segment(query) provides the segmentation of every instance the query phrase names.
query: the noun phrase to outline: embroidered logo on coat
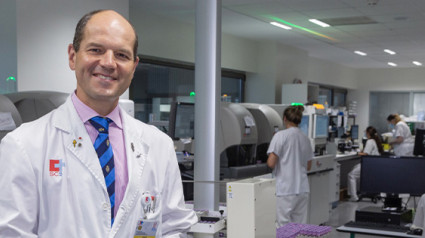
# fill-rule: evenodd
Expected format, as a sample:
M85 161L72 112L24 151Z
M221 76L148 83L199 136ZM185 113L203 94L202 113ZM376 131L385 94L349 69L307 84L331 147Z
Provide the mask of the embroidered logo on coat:
M63 160L55 160L51 159L50 162L49 166L50 176L62 176L63 172L63 167L65 167L65 162L64 164Z

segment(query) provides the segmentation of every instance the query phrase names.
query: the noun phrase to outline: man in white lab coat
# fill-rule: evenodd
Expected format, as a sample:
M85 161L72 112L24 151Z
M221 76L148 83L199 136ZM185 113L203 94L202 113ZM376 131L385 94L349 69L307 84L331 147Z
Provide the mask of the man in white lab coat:
M137 51L137 37L133 28L127 20L114 11L104 10L89 13L80 20L77 26L73 44L68 46L69 66L75 72L77 80L77 89L62 106L34 122L24 124L6 136L0 145L0 237L136 237L184 237L186 232L197 220L195 213L191 210L185 209L180 175L171 139L155 128L132 118L119 108L118 103L119 97L129 86L138 62ZM109 123L108 136L105 142L107 148L112 147L112 169L108 166L103 167L96 143L105 128L98 129L92 122L94 116L99 116ZM105 173L114 171L114 179L111 184Z

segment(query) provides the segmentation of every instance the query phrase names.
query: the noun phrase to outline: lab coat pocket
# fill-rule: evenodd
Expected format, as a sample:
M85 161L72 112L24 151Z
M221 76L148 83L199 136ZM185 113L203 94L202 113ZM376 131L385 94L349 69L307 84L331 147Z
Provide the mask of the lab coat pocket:
M141 199L142 216L137 220L137 224L136 229L134 234L134 238L153 238L162 237L161 227L162 225L162 217L161 200L161 196L158 194L152 194L148 192L143 192Z

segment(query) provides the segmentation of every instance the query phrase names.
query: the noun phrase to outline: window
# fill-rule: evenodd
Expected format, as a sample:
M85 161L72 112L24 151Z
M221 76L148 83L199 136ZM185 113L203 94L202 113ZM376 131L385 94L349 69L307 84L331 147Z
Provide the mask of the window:
M309 85L317 85L319 88L319 92L318 96L317 101L319 104L323 104L328 103L328 106L339 107L346 106L346 101L347 91L346 89L329 86L321 85L319 84L309 83Z
M17 83L15 78L13 77L8 77L5 79L1 79L0 84L0 94L4 94L17 92Z
M186 63L167 61L165 60L139 56L141 59L137 67L129 90L131 99L135 102L135 117L143 122L162 121L164 126L169 116L170 106L173 101L186 102L194 102L195 76L194 65ZM221 91L221 95L227 95L226 100L233 102L243 102L244 93L243 95L245 77L245 73L226 70L222 70Z

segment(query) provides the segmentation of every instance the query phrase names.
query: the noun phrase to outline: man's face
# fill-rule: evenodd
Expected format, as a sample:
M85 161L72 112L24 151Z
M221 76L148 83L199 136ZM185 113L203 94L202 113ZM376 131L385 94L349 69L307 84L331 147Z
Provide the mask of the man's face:
M83 102L89 106L96 105L105 105L104 102L117 105L119 97L129 86L139 59L134 60L133 47L135 40L134 31L127 21L115 12L108 11L96 14L89 20L85 28L82 41L77 53L71 44L68 48L69 60L70 69L75 70L77 81L77 95Z

